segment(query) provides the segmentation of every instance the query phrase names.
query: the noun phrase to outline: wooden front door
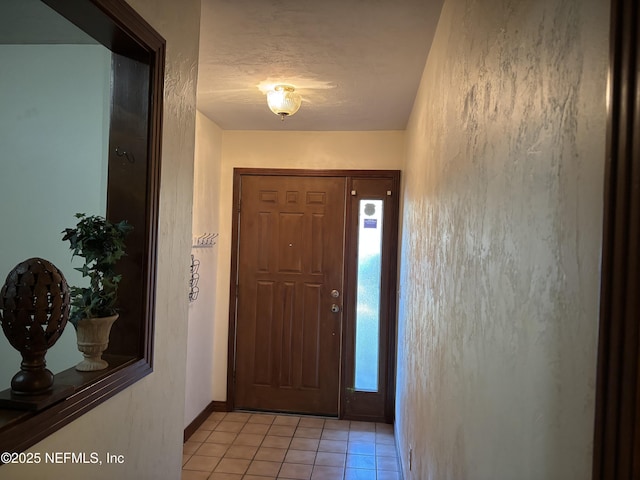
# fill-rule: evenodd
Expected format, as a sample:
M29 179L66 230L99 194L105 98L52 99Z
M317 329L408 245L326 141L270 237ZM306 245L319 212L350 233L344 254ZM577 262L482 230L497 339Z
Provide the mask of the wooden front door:
M235 407L240 409L263 410L329 415L338 415L342 306L346 177L318 177L241 175L240 180L240 201L238 246L236 325Z

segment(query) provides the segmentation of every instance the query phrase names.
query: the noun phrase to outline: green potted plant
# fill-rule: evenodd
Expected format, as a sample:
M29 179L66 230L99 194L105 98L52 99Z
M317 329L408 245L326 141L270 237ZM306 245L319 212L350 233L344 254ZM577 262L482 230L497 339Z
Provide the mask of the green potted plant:
M117 308L117 293L121 275L115 273L114 266L118 260L125 255L125 238L132 228L126 221L113 223L100 216L77 213L78 222L75 228L66 228L63 232L63 241L69 241L72 254L72 258L78 256L84 258L84 265L75 269L90 279L90 285L86 287L71 286L71 312L69 320L76 329L78 340L78 349L84 354L84 359L75 368L81 371L92 371L104 369L109 365L102 357L102 352L107 348L111 326L118 317Z

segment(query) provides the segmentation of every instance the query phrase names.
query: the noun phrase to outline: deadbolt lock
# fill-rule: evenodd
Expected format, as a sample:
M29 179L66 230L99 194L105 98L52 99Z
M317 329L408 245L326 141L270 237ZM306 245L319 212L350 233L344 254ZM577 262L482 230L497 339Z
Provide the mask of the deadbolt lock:
M334 298L338 298L340 295L339 291L334 289L334 290L331 291L330 296Z
M331 309L331 311L332 313L336 313L340 312L340 307L336 304L332 304Z

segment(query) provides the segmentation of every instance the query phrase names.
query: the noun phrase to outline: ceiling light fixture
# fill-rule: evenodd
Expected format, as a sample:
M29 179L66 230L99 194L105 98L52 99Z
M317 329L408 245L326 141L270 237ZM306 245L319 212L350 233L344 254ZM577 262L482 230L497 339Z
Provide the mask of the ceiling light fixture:
M286 116L290 116L296 113L300 107L301 103L301 96L296 92L294 87L290 85L276 85L273 89L267 93L267 103L272 112L280 116L283 122Z

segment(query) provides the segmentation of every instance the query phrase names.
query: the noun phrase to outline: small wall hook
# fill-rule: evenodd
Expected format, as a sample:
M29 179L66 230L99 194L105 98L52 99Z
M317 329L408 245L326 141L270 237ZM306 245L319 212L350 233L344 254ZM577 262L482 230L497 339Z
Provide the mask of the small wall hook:
M134 154L129 154L126 150L122 150L118 145L115 149L115 154L119 157L125 157L129 163L135 163L135 159L133 155Z
M193 247L211 247L216 245L216 240L219 235L218 233L206 233L206 232L198 236L195 236L193 240Z

